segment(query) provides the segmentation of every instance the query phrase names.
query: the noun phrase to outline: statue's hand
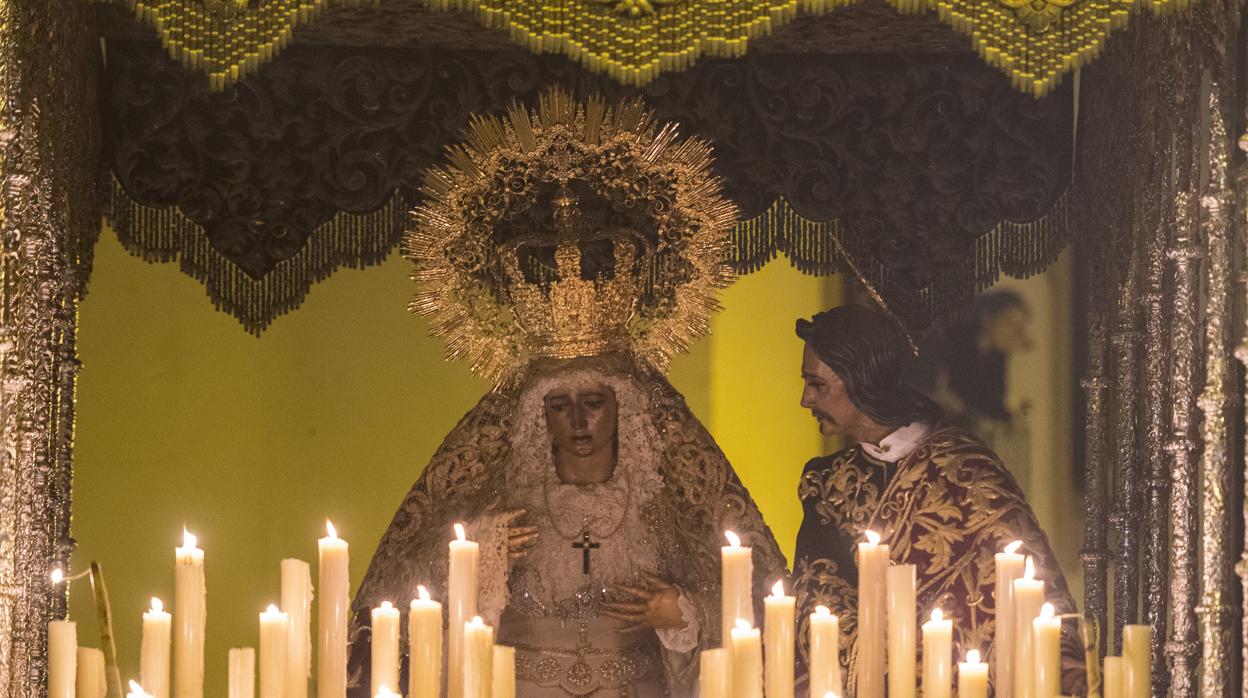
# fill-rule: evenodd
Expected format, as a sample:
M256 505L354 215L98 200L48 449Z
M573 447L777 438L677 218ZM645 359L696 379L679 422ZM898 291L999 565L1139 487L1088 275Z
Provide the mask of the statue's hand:
M514 562L524 558L536 544L538 536L538 529L533 526L520 525L519 521L528 513L523 509L507 512L508 524L508 549L509 559Z
M624 632L645 628L660 630L681 629L687 625L678 603L680 591L671 584L650 574L642 572L642 576L647 583L646 587L615 585L617 590L636 599L636 602L617 602L607 604L603 615L629 624L619 630Z

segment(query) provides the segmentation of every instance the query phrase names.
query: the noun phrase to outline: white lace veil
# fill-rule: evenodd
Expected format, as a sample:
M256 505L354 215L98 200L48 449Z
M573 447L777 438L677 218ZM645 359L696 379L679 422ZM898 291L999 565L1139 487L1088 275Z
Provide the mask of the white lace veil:
M613 391L618 405L617 430L618 447L615 477L627 477L638 494L638 502L649 502L661 489L664 483L660 472L661 446L651 418L647 412L647 400L639 384L632 376L589 367L583 367L563 373L538 376L526 383L520 395L510 438L511 450L506 476L509 485L522 488L541 486L554 472L552 442L544 411L544 397L557 387L593 384L605 385Z

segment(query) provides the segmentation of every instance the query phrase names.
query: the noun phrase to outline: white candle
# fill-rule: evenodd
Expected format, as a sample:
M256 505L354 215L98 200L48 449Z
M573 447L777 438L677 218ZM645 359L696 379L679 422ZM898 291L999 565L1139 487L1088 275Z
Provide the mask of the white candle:
M1035 571L1033 559L1028 555L1025 562L1023 577L1012 582L1013 593L1014 619L1013 641L1014 645L1014 698L1034 698L1034 651L1032 643L1033 631L1032 622L1039 614L1044 601L1044 582L1034 578Z
M864 534L867 540L858 544L858 617L857 662L858 698L884 698L885 649L885 600L886 572L889 562L889 546L880 544L880 537L876 532L868 530Z
M409 698L439 698L441 689L442 641L442 604L431 600L427 590L422 584L418 589L418 597L410 602L408 631L409 653L409 681L408 692Z
M1054 607L1048 603L1044 603L1039 614L1032 622L1032 640L1034 663L1034 695L1038 698L1052 698L1060 693L1060 642L1061 620L1055 617Z
M891 698L914 698L916 685L916 567L912 565L897 565L887 568L887 655L888 693Z
M744 619L737 619L734 626L730 632L732 652L731 668L734 698L762 698L764 694L761 637L759 630Z
M772 594L764 599L765 611L764 632L766 697L771 698L793 698L794 694L795 607L796 600L794 596L785 595L782 581L777 581L772 590Z
M255 648L231 648L228 653L228 698L255 698L255 667L256 661Z
M288 614L281 612L275 605L271 605L259 615L260 627L259 658L260 698L284 698L286 675L286 651L288 646L289 624Z
M285 698L308 698L308 682L311 666L311 606L313 594L310 567L307 562L295 559L285 559L280 562L281 584L281 608L289 618L288 644L286 654Z
M184 529L183 545L175 549L175 587L173 617L173 677L175 698L203 698L204 646L206 615L206 593L204 559L204 551L198 547L196 537Z
M721 548L721 601L721 624L722 640L726 646L736 619L743 619L752 626L754 622L752 567L752 547L742 546L739 536L735 532L728 530L724 534L729 544Z
M1105 656L1103 667L1103 698L1126 698L1124 689L1125 677L1125 667L1123 658L1119 656Z
M477 583L479 548L477 542L467 541L463 524L455 523L454 528L456 538L449 543L448 604L448 667L447 688L448 698L464 698L463 672L459 669L464 666L464 626L477 614Z
M127 694L127 698L152 698L154 697L144 691L143 687L132 679L129 683L129 691Z
M988 666L981 661L979 650L971 650L967 652L966 661L958 663L958 698L988 698Z
M77 654L76 625L73 621L55 620L48 624L48 698L74 698L75 692Z
M164 610L163 602L158 598L152 597L150 608L142 615L142 632L140 666L140 682L155 698L169 698L170 687L171 615Z
M1123 680L1124 698L1149 698L1151 691L1151 647L1152 627L1147 625L1128 624L1123 627Z
M1014 541L1004 547L1003 551L995 554L995 595L994 658L993 667L997 698L1011 698L1013 694L1013 677L1014 645L1013 634L1014 626L1012 582L1023 575L1025 558L1018 551L1022 545L1022 541Z
M510 646L496 645L493 647L492 698L516 698L515 673L515 648Z
M349 609L349 546L347 542L339 538L331 522L327 522L327 536L319 540L318 583L319 592L317 633L318 639L317 662L317 698L346 698Z
M77 651L76 690L76 698L105 698L107 692L104 656L100 649L81 647Z
M399 662L400 612L390 601L383 601L380 606L371 610L371 692L376 694L381 686L388 687L399 687Z
M463 688L465 698L490 698L492 694L493 646L494 633L492 627L485 625L479 615L464 625L464 641Z
M830 613L829 609L821 605L810 615L809 638L810 668L810 696L820 696L830 692L841 695L843 690L840 661L840 646L839 617Z
M931 619L922 625L923 659L922 685L924 698L950 698L952 690L952 621L944 618L941 609L937 608L932 611Z
M703 650L700 655L699 692L699 698L731 698L733 692L730 671L731 667L728 649L717 648Z

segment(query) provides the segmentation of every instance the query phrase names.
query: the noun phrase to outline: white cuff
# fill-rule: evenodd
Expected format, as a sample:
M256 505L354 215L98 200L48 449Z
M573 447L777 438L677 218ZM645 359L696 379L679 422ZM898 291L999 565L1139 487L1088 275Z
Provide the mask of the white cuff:
M656 634L665 649L673 652L686 653L694 651L698 646L700 628L695 607L682 590L677 601L685 626L681 629L656 629Z

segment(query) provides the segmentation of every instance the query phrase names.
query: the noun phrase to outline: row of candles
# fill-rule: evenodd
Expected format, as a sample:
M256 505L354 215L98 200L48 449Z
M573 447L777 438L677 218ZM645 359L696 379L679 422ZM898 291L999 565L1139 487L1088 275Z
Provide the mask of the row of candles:
M794 692L795 597L785 595L782 583L777 581L765 603L764 633L754 627L752 588L752 551L731 531L725 533L729 544L722 549L722 607L724 648L705 650L701 656L701 698L793 698ZM874 531L867 531L858 548L858 634L855 672L858 698L884 698L886 681L888 698L916 697L916 566L890 563L889 548ZM1036 578L1033 560L1019 553L1022 541L1015 541L994 556L996 614L995 681L997 698L1058 698L1061 685L1061 619L1045 598L1045 581ZM1124 627L1123 657L1106 657L1102 698L1148 698L1151 688L1150 625L1128 625ZM820 605L809 618L809 685L811 697L833 698L844 693L841 671L839 619ZM953 624L937 607L921 627L923 658L921 682L923 698L951 698L953 685ZM977 648L966 648L964 661L957 663L958 698L987 698L989 671Z
M408 608L409 698L437 698L442 686L442 649L445 640L448 698L514 698L514 648L494 645L494 631L476 615L479 545L467 539L462 524L455 524L455 538L449 542L447 637L443 638L443 607L422 586ZM752 550L729 530L721 554L723 635L727 646L701 652L701 698L793 698L796 598L785 594L780 581L765 600L765 636L754 625ZM916 566L890 564L889 547L869 530L858 547L858 609L857 697L884 698L886 672L889 698L914 698L916 691ZM997 696L1004 698L1052 698L1060 693L1060 619L1044 600L1045 585L1016 541L995 556L997 627L995 661ZM204 552L191 534L185 532L183 545L175 550L175 601L172 615L155 599L143 618L140 681L131 685L134 698L203 698L205 620ZM260 698L306 698L311 670L311 571L306 561L282 561L281 604L260 613ZM328 536L319 540L317 685L320 698L345 698L349 601L349 547L328 523ZM53 621L49 628L49 698L100 698L103 685L103 658L96 650L78 649L73 621ZM387 600L371 611L371 694L380 698L399 695L401 611ZM842 695L839 618L819 606L809 619L810 696ZM1105 658L1105 698L1142 698L1149 695L1149 626L1124 627L1124 656ZM922 682L924 698L951 698L953 681L952 622L937 609L921 628L923 653ZM229 652L230 698L254 698L256 655L254 648L235 648ZM968 648L958 667L959 698L984 698L988 690L988 668L975 648Z
M130 681L130 698L202 698L204 691L206 604L204 553L194 535L184 531L183 545L175 549L173 612L169 612L158 597L143 615L139 681ZM228 654L229 698L254 698L259 667L259 698L307 698L312 666L311 637L312 582L309 564L290 558L281 562L281 605L271 605L259 615L259 654L254 647L232 648ZM450 542L448 673L448 693L456 698L515 698L514 648L494 644L494 631L476 615L478 544L467 540L463 526L455 524L456 539ZM345 698L347 685L349 602L349 546L327 522L328 535L319 541L316 692L322 698ZM98 649L77 647L76 624L68 619L49 623L48 698L103 698L106 692L104 654ZM411 601L408 622L409 679L406 694L414 698L437 698L442 687L443 609L421 585L417 598ZM371 694L378 698L400 697L400 611L388 600L371 611ZM64 575L54 570L53 581L60 584Z

